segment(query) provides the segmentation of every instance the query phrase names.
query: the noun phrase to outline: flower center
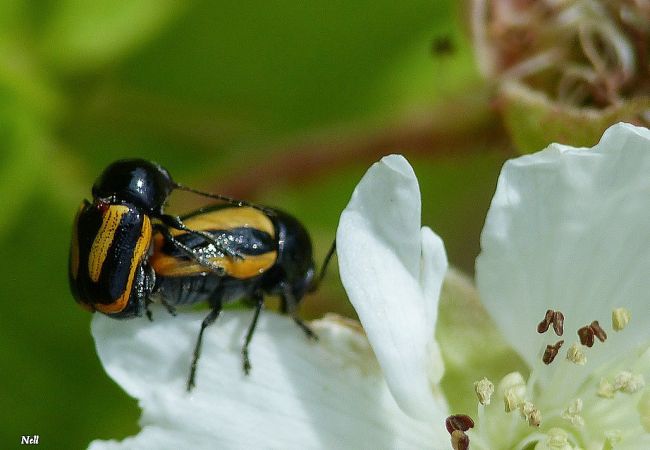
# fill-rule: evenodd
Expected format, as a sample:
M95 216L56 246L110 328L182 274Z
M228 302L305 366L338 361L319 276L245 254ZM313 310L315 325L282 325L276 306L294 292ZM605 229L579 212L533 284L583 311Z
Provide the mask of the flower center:
M479 403L476 424L472 430L465 430L472 449L562 450L581 449L613 449L616 443L634 444L646 433L650 433L650 390L645 389L644 373L650 371L650 348L610 362L594 371L584 367L588 361L587 352L599 351L598 347L591 349L597 340L606 345L607 333L596 320L575 331L580 340L562 350L563 340L548 344L540 359L541 364L533 369L527 381L518 371L508 374L497 383L496 396L493 402L494 385L486 378L474 384ZM564 331L564 316L560 312L549 310L536 329L541 335L551 329L560 337ZM620 308L612 313L612 331L622 331L630 320L628 311ZM548 370L547 366L552 366L554 372L541 383L541 379Z

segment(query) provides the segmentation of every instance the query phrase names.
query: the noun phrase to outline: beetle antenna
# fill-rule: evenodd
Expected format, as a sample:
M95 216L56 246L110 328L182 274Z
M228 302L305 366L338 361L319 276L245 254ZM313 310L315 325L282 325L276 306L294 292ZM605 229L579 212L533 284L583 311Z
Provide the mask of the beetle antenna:
M234 206L238 206L240 207L245 206L254 208L263 212L268 215L273 216L276 214L272 209L250 202L233 198L219 194L202 191L186 186L174 182L174 188L184 191L193 193L210 198L222 201Z
M312 292L316 290L322 281L326 273L329 264L336 250L336 240L334 239L322 264L321 269L318 276L311 286L308 292Z

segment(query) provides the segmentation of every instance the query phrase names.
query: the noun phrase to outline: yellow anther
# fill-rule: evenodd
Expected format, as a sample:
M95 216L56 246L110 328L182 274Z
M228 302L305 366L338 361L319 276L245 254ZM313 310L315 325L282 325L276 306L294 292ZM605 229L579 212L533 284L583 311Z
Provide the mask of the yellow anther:
M569 421L572 425L582 427L585 423L583 418L580 414L583 408L583 404L582 399L578 398L573 400L562 413L561 416L564 419Z
M630 321L631 315L630 310L620 307L622 308L617 308L612 311L612 328L616 331L620 331L624 329Z
M609 399L614 398L616 389L614 387L607 379L603 378L600 382L597 392L597 395L602 398L606 398Z
M614 389L621 392L631 394L637 392L645 387L645 382L644 377L640 374L634 374L630 372L626 371L622 371L615 377L613 385Z
M483 405L490 405L491 397L494 392L494 384L486 378L483 379L474 383L474 387L480 404Z
M576 342L571 345L572 346L568 349L566 359L578 365L585 365L587 360L585 355L582 349L582 346Z
M541 418L541 413L531 402L525 401L520 404L519 410L522 416L527 422L529 426L538 427L540 426L542 417Z
M526 390L526 385L523 376L518 372L512 372L504 377L499 384L498 389L498 393L504 400L505 412L511 412L517 409L521 403L525 400Z
M535 450L574 450L574 449L569 442L568 438L568 434L563 430L559 428L553 428L548 431L546 440L540 442L535 446Z

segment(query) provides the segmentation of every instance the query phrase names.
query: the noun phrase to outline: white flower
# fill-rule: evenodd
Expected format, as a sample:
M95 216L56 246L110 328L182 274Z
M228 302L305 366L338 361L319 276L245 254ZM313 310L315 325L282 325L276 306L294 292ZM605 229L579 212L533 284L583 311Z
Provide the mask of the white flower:
M643 377L650 379L650 211L650 131L627 124L618 124L607 130L599 143L591 149L552 145L544 151L508 162L503 168L481 238L482 251L476 266L478 288L483 302L507 340L527 362L531 371L523 400L530 402L541 414L541 425L535 429L516 417L507 417L497 402L479 411L481 418L476 435L477 448L522 448L537 441L537 448L612 448L650 448L650 428L647 417L650 402L638 404L644 392ZM564 315L563 336L557 336L552 326L544 334L536 331L547 310L559 311ZM608 336L603 343L596 337L592 348L581 345L577 330L591 325L596 320ZM637 381L634 386L612 388L605 396L601 391L604 384L613 383L627 372ZM630 313L630 321L622 331L613 331L612 314L619 308ZM545 347L561 340L565 341L554 361L547 365L542 362ZM553 439L565 446L548 443Z
M487 309L505 338L529 365L528 377L514 372L497 381L497 393L489 404L481 405L477 400L478 412L463 411L476 420L475 428L466 432L472 449L532 448L554 449L650 448L650 394L645 394L645 381L650 375L650 131L621 123L609 129L594 149L552 145L544 151L508 162L502 171L481 238L482 251L476 266L478 290ZM439 370L395 376L402 368L418 367L418 350L402 343L401 352L393 350L394 342L404 340L422 327L416 319L405 320L393 310L390 324L375 312L388 308L418 309L421 301L416 295L399 295L400 284L384 298L367 293L367 286L391 286L390 270L381 271L381 262L372 262L371 267L353 268L359 257L373 245L356 248L351 244L379 238L397 254L420 255L420 248L405 250L398 238L415 235L419 220L413 220L410 226L385 232L386 208L373 206L389 196L379 186L393 174L384 174L372 182L372 168L358 187L341 220L338 237L341 278L365 328L397 402L414 417L425 419L419 412L437 408L435 402L422 395L418 381L426 375L436 381ZM612 321L612 316L631 318L620 332ZM595 341L592 347L582 345L577 331ZM546 332L537 331L547 312L551 310ZM445 392L449 397L475 394L469 385L466 392ZM481 394L491 393L491 387L476 382ZM382 161L388 168L398 165L393 157ZM416 401L421 403L417 411L404 406ZM387 349L401 356L380 357ZM444 250L438 247L439 259L444 259ZM359 201L366 196L374 200Z
M271 314L263 315L251 347L252 373L247 377L241 372L240 345L250 315L228 310L206 334L194 392L187 394L184 389L192 347L203 315L190 312L171 319L157 309L154 321L119 322L99 316L92 321L98 352L107 371L143 408L141 433L120 443L94 441L91 448L450 448L450 436L444 425L449 414L438 383L444 371L434 333L441 284L448 267L441 240L427 228L420 228L420 196L414 173L404 158L390 155L372 167L360 183L342 216L337 237L341 278L369 338L339 320L326 319L312 323L321 340L312 344L287 319ZM482 236L482 252L477 262L477 283L484 304L507 340L528 364L529 374L505 373L502 380L479 380L465 391L444 392L448 399L479 394L478 411L460 411L474 419L474 429L454 432L455 439L469 437L471 449L650 449L650 392L644 383L650 376L650 131L621 123L609 129L594 149L576 149L558 145L505 164ZM595 341L591 349L577 343L579 331Z
M443 365L437 343L433 339L437 313L437 305L441 287L447 268L447 260L442 240L427 227L420 228L420 192L413 170L403 157L394 155L384 158L370 169L354 192L348 206L342 213L337 234L338 257L342 282L358 314L393 394L401 408L413 417L428 421L442 410L433 391L443 374Z
M192 351L198 330L205 313L181 313L171 318L163 308L156 308L153 323L145 320L119 321L101 316L94 318L92 328L100 358L107 372L130 395L136 398L143 411L140 419L141 431L138 435L121 441L94 441L90 449L196 449L423 448L431 444L434 437L429 425L412 420L401 412L389 392L366 339L357 329L334 319L311 322L319 337L319 342L311 342L290 319L271 313L262 314L250 350L252 370L248 377L243 374L240 350L243 337L251 318L251 313L228 311L206 332L194 390L187 394L186 385Z

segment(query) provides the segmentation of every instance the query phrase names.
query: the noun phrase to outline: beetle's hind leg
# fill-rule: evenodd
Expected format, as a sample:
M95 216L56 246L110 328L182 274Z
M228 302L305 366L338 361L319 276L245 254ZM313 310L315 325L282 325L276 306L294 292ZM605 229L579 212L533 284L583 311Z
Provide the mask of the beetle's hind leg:
M291 290L291 286L287 283L282 283L282 295L281 293L282 300L280 309L284 313L288 314L293 320L303 331L309 339L318 340L318 335L301 319L297 316L298 301Z
M241 350L242 354L243 369L245 374L248 375L251 369L251 365L249 357L249 353L248 349L254 333L260 313L263 307L264 303L263 295L259 292L253 294L252 299L254 303L254 309L255 307L253 318L250 324Z
M301 328L308 338L314 340L314 341L318 341L318 336L308 325L307 326L303 320L296 316L291 317L297 325Z
M196 342L187 383L187 391L189 392L195 385L195 379L197 366L201 351L202 345L203 334L206 328L214 322L218 317L222 309L221 301L212 305L212 309L208 315L204 319L201 325L201 328Z
M176 308L171 304L165 300L166 299L161 298L160 302L167 310L170 315L175 316L177 315L176 310Z

